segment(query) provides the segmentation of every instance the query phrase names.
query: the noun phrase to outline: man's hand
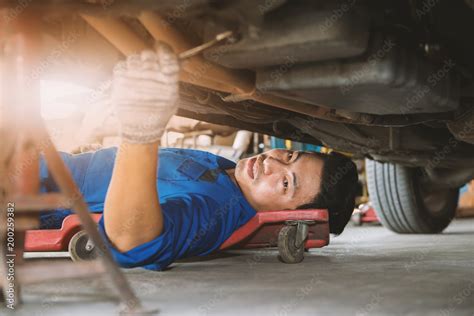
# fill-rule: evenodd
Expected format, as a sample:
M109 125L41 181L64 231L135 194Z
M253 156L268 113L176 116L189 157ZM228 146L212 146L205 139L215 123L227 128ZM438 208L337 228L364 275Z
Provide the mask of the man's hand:
M128 57L126 61L119 62L114 69L112 89L112 103L118 118L121 123L121 135L123 140L129 143L151 143L159 140L171 116L175 113L177 108L179 67L178 58L167 45L158 45L155 51L144 51L140 54L135 54Z

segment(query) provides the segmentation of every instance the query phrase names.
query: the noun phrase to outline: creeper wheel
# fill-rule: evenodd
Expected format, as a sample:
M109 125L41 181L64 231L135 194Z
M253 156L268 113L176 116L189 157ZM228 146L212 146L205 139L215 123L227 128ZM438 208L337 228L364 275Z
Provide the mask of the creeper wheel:
M298 247L296 246L297 226L293 225L289 225L282 228L279 233L278 242L279 258L282 262L291 264L294 263L300 263L304 258L304 244L302 244Z
M85 231L81 230L74 235L71 239L68 247L69 253L73 261L81 261L92 260L97 258L97 252L94 245L93 245Z

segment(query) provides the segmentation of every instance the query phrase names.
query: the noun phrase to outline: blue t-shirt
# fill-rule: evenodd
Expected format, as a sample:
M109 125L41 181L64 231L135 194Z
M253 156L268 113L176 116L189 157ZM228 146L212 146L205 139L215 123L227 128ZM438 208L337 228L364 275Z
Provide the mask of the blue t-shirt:
M257 214L247 201L240 190L224 171L235 167L235 163L207 152L185 149L161 148L159 152L159 165L157 179L159 197L164 219L164 230L160 236L126 252L120 252L111 245L105 234L103 216L99 223L99 229L105 237L107 243L117 262L123 267L142 267L154 270L161 270L176 260L185 257L206 255L217 249L233 232ZM95 152L76 155L61 153L61 156L70 170L91 211L101 213L103 209L107 189L111 179L116 152L116 148L107 148ZM63 218L72 213L69 209L59 209L52 212L41 213L41 229L60 228ZM41 162L40 171L42 192L56 191L57 187L49 173L43 160Z

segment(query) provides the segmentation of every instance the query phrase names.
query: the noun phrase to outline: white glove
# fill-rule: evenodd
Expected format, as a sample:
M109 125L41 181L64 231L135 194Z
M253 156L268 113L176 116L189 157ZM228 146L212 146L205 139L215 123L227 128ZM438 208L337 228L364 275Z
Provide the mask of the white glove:
M112 93L112 104L121 124L121 133L122 139L130 143L149 143L159 140L170 118L177 110L179 68L178 58L169 47L162 44L156 47L155 51L147 50L139 54L130 55L126 61L119 62L115 67L113 72Z

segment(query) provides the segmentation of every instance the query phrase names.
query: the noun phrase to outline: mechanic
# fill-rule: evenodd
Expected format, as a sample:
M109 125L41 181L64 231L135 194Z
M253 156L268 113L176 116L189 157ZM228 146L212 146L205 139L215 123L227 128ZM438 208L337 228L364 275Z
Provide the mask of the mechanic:
M234 163L224 158L202 151L181 149L159 148L158 144L168 121L177 110L179 62L176 56L167 46L161 45L154 51L146 51L128 57L126 61L119 62L114 69L112 92L112 103L121 125L121 145L117 148L109 148L77 155L60 153L92 212L104 212L98 225L116 261L123 267L142 267L154 270L162 270L174 261L185 257L205 255L215 251L233 232L252 218L258 211L288 209L328 208L330 233L340 234L349 220L354 208L357 182L357 171L353 161L335 152L329 155L285 150L272 150ZM60 227L63 218L71 214L71 210L62 209L41 214L41 229ZM42 191L56 191L57 187L42 160L41 167Z

